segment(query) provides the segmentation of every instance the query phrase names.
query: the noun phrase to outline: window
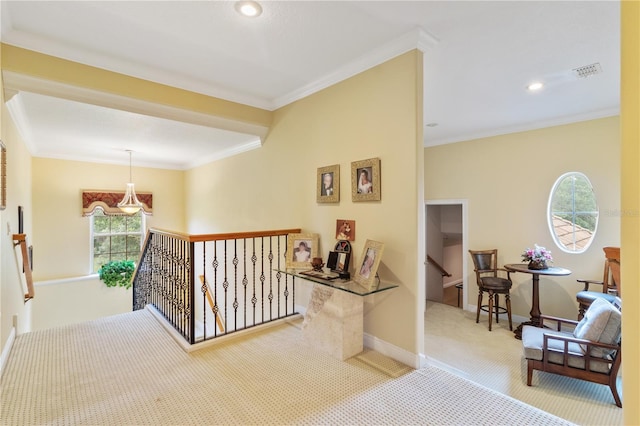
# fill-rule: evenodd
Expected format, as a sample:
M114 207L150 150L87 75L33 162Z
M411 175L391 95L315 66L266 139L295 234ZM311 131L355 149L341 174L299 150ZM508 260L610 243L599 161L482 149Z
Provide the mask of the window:
M548 223L553 239L560 249L569 253L582 253L587 249L593 240L597 228L599 213L595 195L590 181L584 174L577 172L570 172L559 177L552 188L548 204Z
M121 260L130 260L137 262L139 257L144 235L145 223L144 216L141 211L133 215L106 215L103 209L98 207L95 212L91 217L92 272L96 273L102 266L110 261Z

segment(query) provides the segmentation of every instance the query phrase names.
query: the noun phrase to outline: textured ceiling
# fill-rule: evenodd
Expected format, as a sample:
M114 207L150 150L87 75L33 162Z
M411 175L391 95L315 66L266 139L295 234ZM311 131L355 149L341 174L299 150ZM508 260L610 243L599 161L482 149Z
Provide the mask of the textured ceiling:
M425 123L438 123L437 127L425 127L425 146L617 114L619 107L619 3L614 1L542 1L538 2L432 1L340 1L263 2L264 15L249 20L236 14L233 1L114 1L100 2L68 1L2 1L2 42L134 76L272 110L345 77L388 53L397 51L400 42L419 28L438 41L425 49ZM210 133L175 123L172 131L157 122L148 122L156 142L139 143L139 159L159 167L189 168L201 158L215 158L216 152L247 143L249 136ZM51 101L24 96L22 108L36 155L65 158L76 143L62 143L62 139L84 140L87 155L91 155L91 146L120 148L135 136L141 141L146 139L131 132L135 125L126 123L105 142L103 133L91 132L100 126L56 126L51 122L61 115L43 107ZM583 80L573 76L570 69L597 62L601 64L603 73ZM539 93L528 93L524 86L537 78L548 83ZM113 119L117 114L93 109L85 114L104 114L104 120ZM48 145L46 136L58 132L57 143ZM153 149L157 146L178 147L179 151ZM80 107L57 105L58 111ZM166 160L153 157L168 155Z

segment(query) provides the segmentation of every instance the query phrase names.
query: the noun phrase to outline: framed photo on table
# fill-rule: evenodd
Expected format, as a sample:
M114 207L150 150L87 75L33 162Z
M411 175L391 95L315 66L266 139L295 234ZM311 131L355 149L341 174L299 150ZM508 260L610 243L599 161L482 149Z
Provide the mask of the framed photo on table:
M384 245L383 243L371 240L367 240L364 247L360 263L356 264L356 268L354 280L355 282L369 290L374 290L378 287L379 283L376 278L376 274L379 266L384 249Z
M317 203L338 203L340 200L340 166L338 165L329 166L318 168L317 175L317 183L316 187L317 191Z
M318 257L319 238L318 234L308 233L301 233L299 234L289 234L287 237L287 242L286 265L287 268L311 268L311 261L314 257Z
M381 162L379 158L374 158L366 160L351 162L351 175L352 197L352 201L356 202L361 201L377 201L381 200L381 186L380 169Z

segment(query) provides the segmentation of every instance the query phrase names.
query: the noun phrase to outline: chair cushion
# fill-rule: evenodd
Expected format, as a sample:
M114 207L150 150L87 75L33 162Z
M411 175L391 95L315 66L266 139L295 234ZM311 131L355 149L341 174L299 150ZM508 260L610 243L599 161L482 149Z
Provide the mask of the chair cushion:
M587 305L591 304L594 300L599 298L607 300L610 303L614 303L616 296L606 293L594 291L581 291L576 294L576 298L579 303L582 303Z
M573 337L571 333L552 331L547 329L530 326L524 326L522 332L522 341L525 358L542 361L543 357L543 352L544 334ZM581 369L585 370L585 362L583 349L579 344L571 342L568 345L569 358L568 359L568 365L573 368ZM549 362L555 364L563 365L563 361L564 342L556 339L548 339L549 348L559 352L549 352ZM607 374L610 369L610 364L592 360L590 363L590 371L594 371Z
M621 313L613 304L602 298L597 298L592 303L582 319L574 329L573 335L577 338L613 345L617 344L621 336ZM591 355L595 357L604 357L614 351L601 348L593 348Z
M482 277L481 280L482 286L487 289L498 290L507 290L511 288L512 284L510 280L504 278L498 277Z

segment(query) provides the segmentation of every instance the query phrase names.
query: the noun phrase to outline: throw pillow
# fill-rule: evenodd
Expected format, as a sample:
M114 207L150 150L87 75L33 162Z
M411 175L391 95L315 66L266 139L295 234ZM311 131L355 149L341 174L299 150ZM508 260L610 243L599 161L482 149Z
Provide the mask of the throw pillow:
M594 300L586 312L584 317L578 324L574 330L574 336L577 338L608 344L617 344L620 338L621 330L621 314L615 306L604 299L599 298ZM601 348L592 348L591 355L597 357L604 357L612 353L612 350ZM586 348L582 344L584 352Z

